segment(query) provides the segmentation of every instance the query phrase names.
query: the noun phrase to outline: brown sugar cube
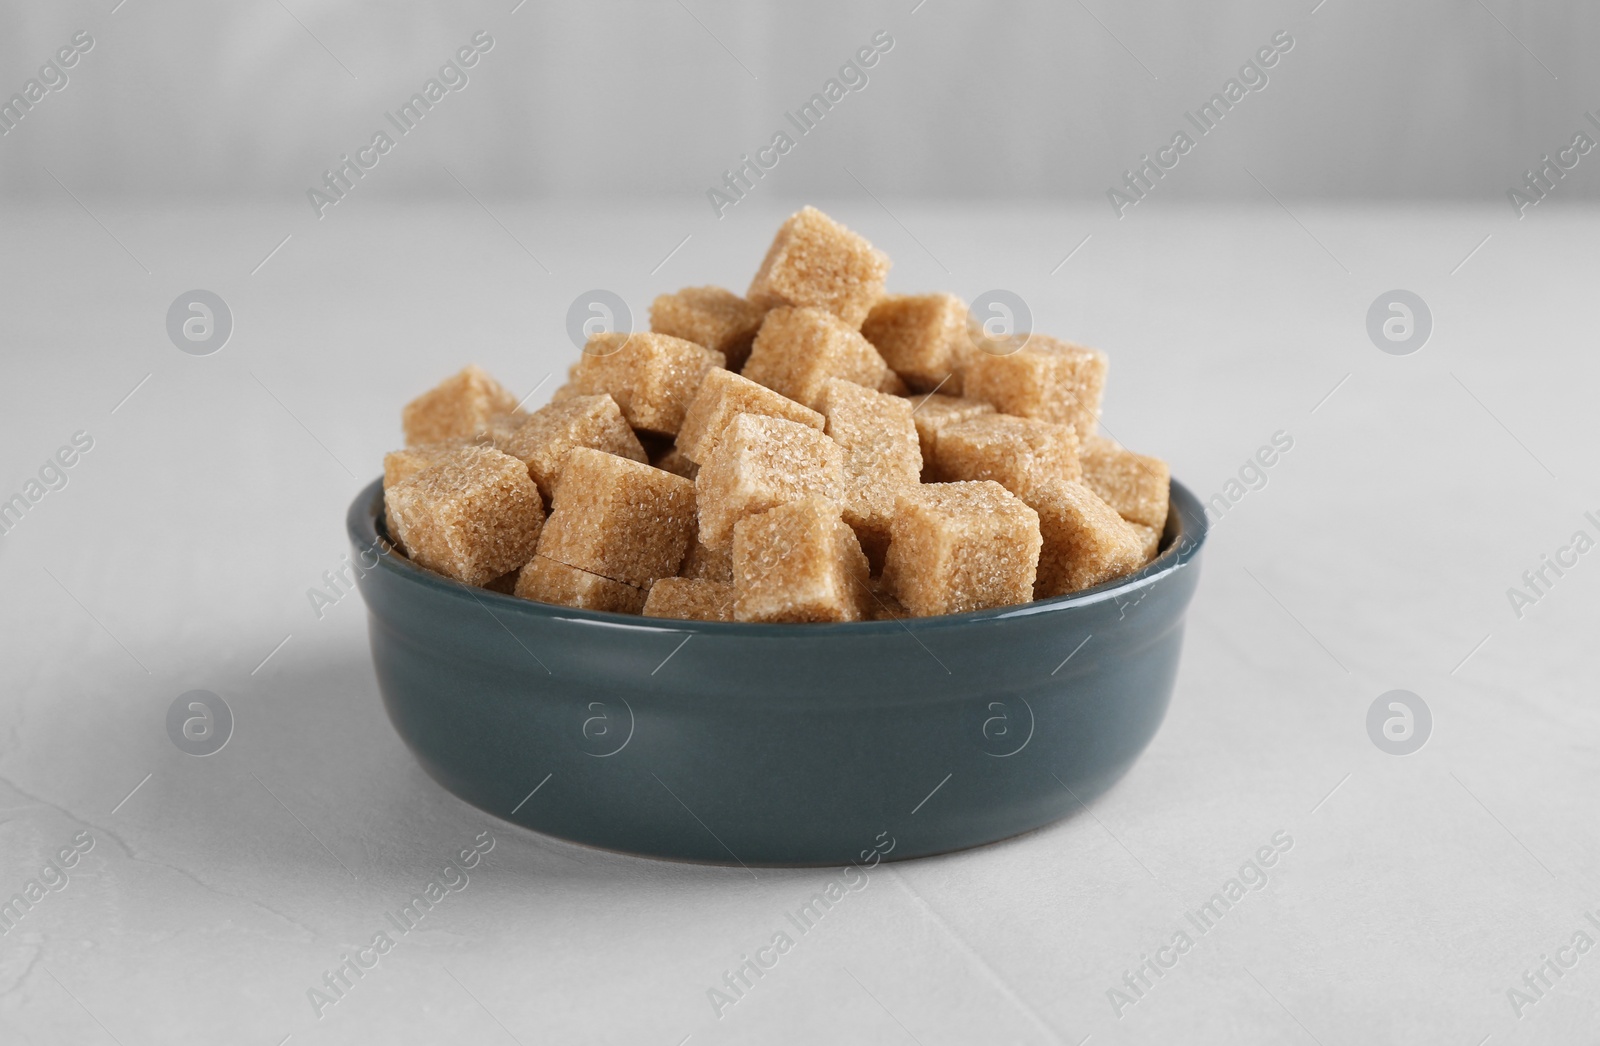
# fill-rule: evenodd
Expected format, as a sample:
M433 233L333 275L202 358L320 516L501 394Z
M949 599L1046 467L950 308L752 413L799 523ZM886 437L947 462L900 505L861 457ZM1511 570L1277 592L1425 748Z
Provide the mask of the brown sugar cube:
M859 333L828 312L817 309L779 307L767 314L742 372L744 376L814 410L818 405L823 386L829 378L836 377L882 391L893 391L898 380L874 347Z
M835 378L826 383L820 401L828 435L839 445L843 456L843 485L839 495L846 523L854 529L873 566L881 566L888 543L899 490L918 484L922 466L920 445L909 401Z
M570 381L560 386L553 392L549 401L551 403L559 403L569 399L586 394Z
M646 462L645 451L610 395L578 396L542 407L528 418L498 448L525 462L543 497L551 498L568 452L577 447L590 448L639 462Z
M703 463L726 427L737 414L744 413L787 419L820 430L825 426L822 414L746 377L724 370L713 370L707 374L687 412L677 438L677 446L691 461Z
M667 435L676 434L688 406L708 371L725 366L722 354L677 337L651 332L600 332L589 338L580 361L570 369L570 384L586 394L610 393L631 427Z
M967 305L954 294L940 293L923 295L888 295L876 302L860 331L874 345L890 367L913 388L922 391L938 388L943 393L958 395L963 389L958 367L967 344Z
M720 582L731 585L733 580L731 542L723 548L714 550L703 544L699 538L697 517L695 531L679 571L679 577Z
M854 331L860 328L876 300L882 296L890 260L863 238L809 205L786 220L777 234L747 292L748 301L764 309L783 305L821 308L837 316Z
M1129 527L1141 538L1143 559L1146 563L1158 556L1162 530L1136 523L1129 522Z
M477 365L469 365L434 388L413 400L402 409L402 423L406 444L411 446L448 440L471 438L484 430L491 416L516 411L518 399Z
M386 492L403 480L429 467L447 459L464 447L476 445L472 440L459 439L419 445L388 453L383 460L384 473L383 488ZM403 544L399 540L393 520L385 507L385 527L392 542L403 549Z
M676 446L670 446L656 454L651 455L651 464L657 468L693 481L698 471L698 465L692 461Z
M385 489L385 508L395 534L413 562L471 585L481 586L530 560L540 539L544 519L543 504L523 462L492 448L471 445Z
M416 473L450 458L463 448L477 445L473 440L459 439L416 445L386 454L383 460L384 475L383 486L386 491Z
M584 609L639 615L646 602L646 593L640 589L536 554L516 576L514 594L520 598Z
M1027 602L1033 599L1041 543L1039 514L994 481L971 481L921 485L901 492L883 575L884 586L915 616L951 614Z
M1079 454L1084 482L1128 521L1159 530L1164 528L1167 519L1170 487L1170 467L1164 460L1126 450L1110 439L1092 435L1080 443Z
M719 550L713 550L701 543L697 535L691 542L679 572L681 577L731 584L733 579L731 545Z
M1046 598L1080 591L1127 574L1145 564L1145 539L1081 481L1041 485L1032 492L1029 503L1037 510L1043 541L1034 598Z
M863 620L869 615L871 600L867 560L852 529L843 520L839 504L826 497L808 497L741 519L734 527L733 549L734 585L733 619L739 621L834 622Z
M643 608L643 616L689 620L716 621L731 621L735 587L730 583L682 577L658 579L652 586Z
M737 371L742 367L766 310L723 288L711 286L685 288L673 294L661 294L652 303L650 313L652 331L687 340L724 354L727 369Z
M887 483L916 483L922 464L920 439L915 426L913 402L905 397L878 392L846 380L835 378L825 383L820 401L825 433L841 445L847 470L878 474Z
M1096 432L1107 371L1107 357L1102 352L1034 333L1022 348L1000 356L983 350L971 353L963 369L963 395L988 402L1000 412L1072 425L1081 439Z
M645 590L657 578L676 575L693 532L695 506L694 485L687 480L639 462L581 446L569 451L553 496L551 514L538 545L538 555Z
M1071 426L992 412L949 424L939 430L935 449L935 471L944 480L994 480L1026 501L1033 486L1042 483L1060 483L1080 478L1077 437Z
M982 401L937 393L909 396L913 409L913 419L918 433L923 463L925 481L932 481L935 477L931 475L935 454L936 432L945 425L980 415L994 413L993 406Z
M496 414L489 417L485 423L483 429L474 437L475 441L509 453L506 449L506 445L519 428L528 421L532 415L522 410L516 410L509 412Z
M701 467L694 482L698 511L699 540L711 549L726 549L732 541L734 525L740 518L812 495L836 496L842 486L842 452L836 443L817 429L784 419L741 413L727 426L709 458Z

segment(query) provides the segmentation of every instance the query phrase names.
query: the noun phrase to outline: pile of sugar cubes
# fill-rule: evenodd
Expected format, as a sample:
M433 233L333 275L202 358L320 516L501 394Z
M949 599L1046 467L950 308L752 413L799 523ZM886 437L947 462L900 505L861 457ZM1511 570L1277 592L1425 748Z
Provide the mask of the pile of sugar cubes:
M809 206L784 222L744 297L717 287L688 288L653 301L650 331L596 333L547 406L526 414L506 388L472 365L404 407L405 448L384 458L385 525L392 542L415 563L465 583L547 603L664 618L774 622L843 622L968 612L1076 592L1133 572L1156 555L1168 514L1169 468L1096 433L1108 362L1104 353L1036 333L995 340L969 326L966 305L952 294L885 294L888 258L863 238Z

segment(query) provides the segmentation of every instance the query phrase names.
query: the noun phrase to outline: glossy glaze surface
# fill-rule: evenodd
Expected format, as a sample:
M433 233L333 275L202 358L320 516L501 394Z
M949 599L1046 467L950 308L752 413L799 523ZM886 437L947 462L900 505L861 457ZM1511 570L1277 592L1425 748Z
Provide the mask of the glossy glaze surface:
M1206 523L1194 496L1175 481L1162 555L1134 575L1083 593L1004 609L944 617L835 625L777 625L664 621L545 605L462 585L387 553L361 580L377 677L391 721L426 770L452 793L500 817L571 841L660 857L744 864L826 864L861 859L883 831L897 839L893 860L961 849L1019 834L1072 813L1126 772L1158 729L1171 696ZM347 522L355 551L380 547L381 484L374 482L352 503Z

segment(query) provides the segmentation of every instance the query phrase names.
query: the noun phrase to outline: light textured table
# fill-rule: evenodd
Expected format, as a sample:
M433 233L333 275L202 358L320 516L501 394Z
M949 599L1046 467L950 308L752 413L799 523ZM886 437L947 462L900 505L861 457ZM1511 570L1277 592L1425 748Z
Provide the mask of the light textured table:
M1028 836L970 853L877 868L731 1007L707 996L838 871L705 868L600 853L533 835L465 806L424 776L388 725L376 692L358 595L314 611L309 593L342 564L344 508L398 440L398 406L469 359L542 398L572 355L564 313L580 291L609 287L642 314L653 292L709 281L742 289L784 207L753 200L719 223L699 201L672 206L413 204L374 188L316 222L298 199L250 208L132 208L108 199L4 211L0 499L11 498L79 431L94 443L0 540L0 901L25 891L63 845L93 846L0 937L0 1042L19 1043L609 1042L1077 1043L1578 1043L1600 1023L1600 956L1563 952L1600 902L1595 793L1600 747L1594 688L1600 552L1580 556L1518 617L1506 592L1600 516L1595 460L1597 216L1579 210L1334 210L1303 206L1200 212L1150 204L1118 223L1106 211L839 201L830 209L892 253L897 288L1019 292L1041 328L1105 347L1114 358L1106 427L1211 499L1279 432L1294 444L1216 521L1168 721L1132 773L1084 813ZM205 357L180 353L165 332L168 304L192 287L219 293L235 318L227 346ZM1368 339L1368 306L1391 287L1412 290L1429 304L1435 329L1420 352L1391 356ZM236 718L228 746L203 759L168 739L168 706L191 688L221 694ZM1431 737L1415 755L1386 755L1368 735L1368 706L1394 688L1417 693L1432 711ZM387 919L487 829L494 844L465 884L404 935ZM1204 934L1188 918L1275 836L1288 851ZM395 946L319 1016L307 992L382 929ZM1577 962L1517 1016L1507 990L1558 953ZM1194 944L1139 995L1123 981L1182 930Z

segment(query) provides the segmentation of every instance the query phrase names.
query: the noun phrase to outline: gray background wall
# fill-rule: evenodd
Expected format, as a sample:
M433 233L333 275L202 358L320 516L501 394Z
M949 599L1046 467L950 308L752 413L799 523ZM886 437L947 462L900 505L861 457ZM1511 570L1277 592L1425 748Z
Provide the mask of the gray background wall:
M497 44L455 93L385 160L384 193L457 192L450 171L482 194L547 196L703 195L741 155L769 142L786 109L796 108L881 28L896 40L860 93L852 95L773 172L780 196L857 192L852 176L880 195L1103 198L1125 168L1185 127L1182 111L1197 107L1280 29L1293 34L1295 48L1160 189L1174 198L1259 198L1260 182L1291 198L1434 198L1499 202L1543 152L1568 144L1600 97L1592 50L1600 35L1600 5L1504 0L1233 0L1223 3L1008 0L791 3L673 0L601 3L502 0L431 4L370 0L105 0L26 4L11 0L0 7L0 97L9 97L80 28L96 38L69 81L0 141L0 183L7 194L61 194L50 173L79 193L196 198L248 195L305 207L305 191L340 154L354 150L476 30L488 29ZM1595 195L1599 153L1560 186L1565 200Z

